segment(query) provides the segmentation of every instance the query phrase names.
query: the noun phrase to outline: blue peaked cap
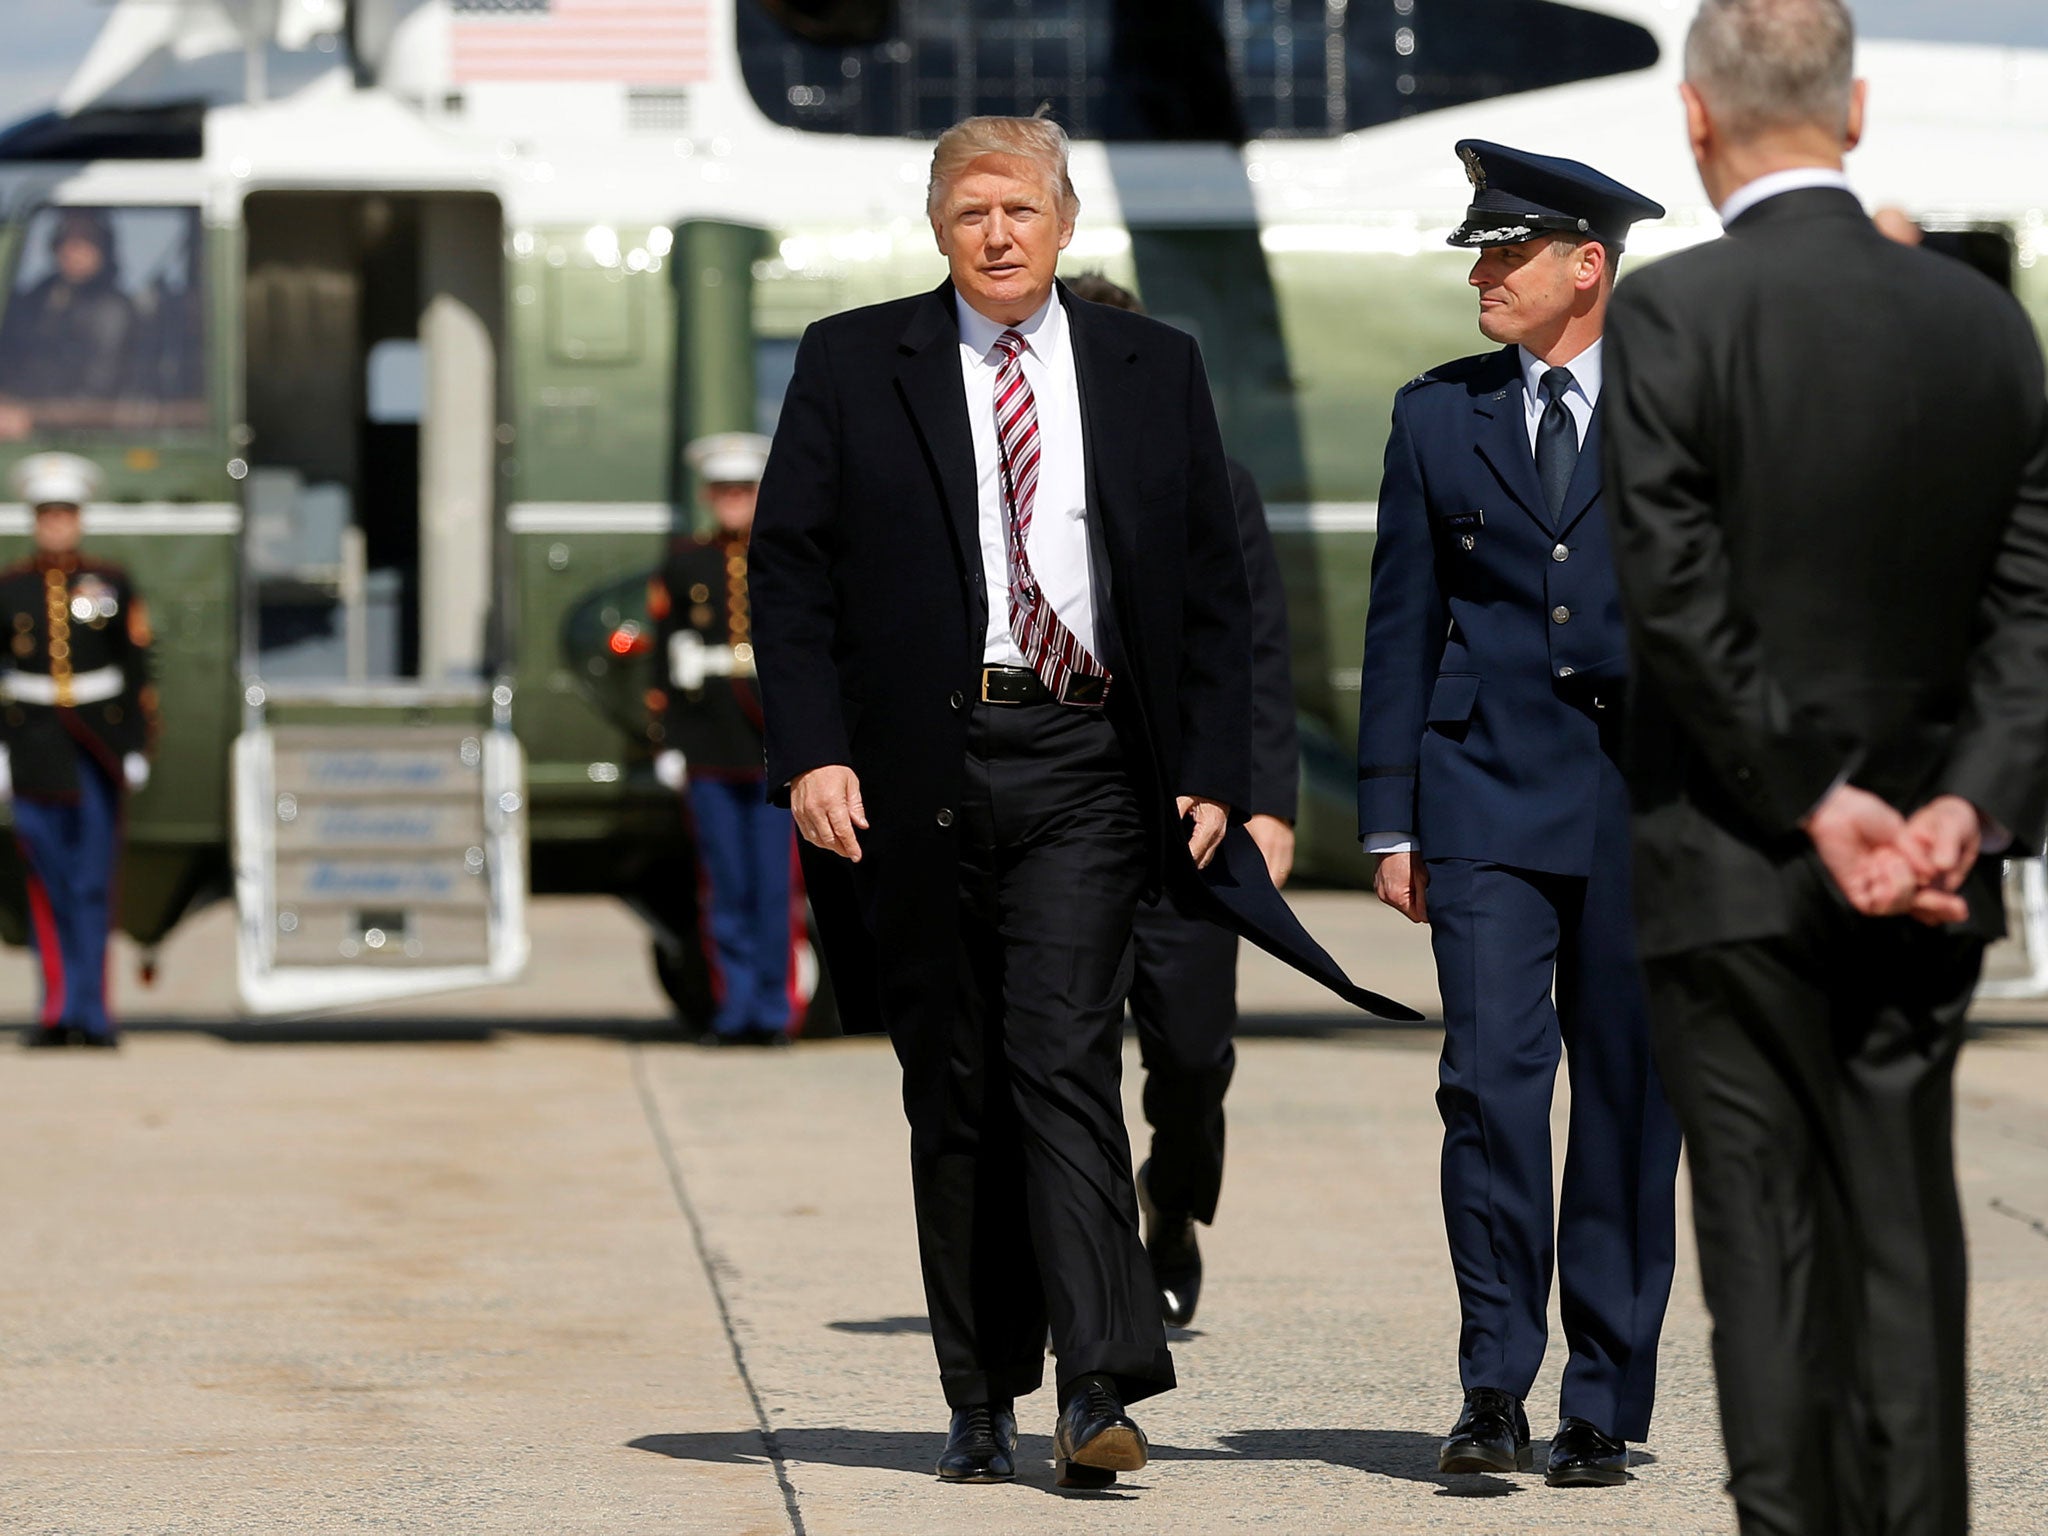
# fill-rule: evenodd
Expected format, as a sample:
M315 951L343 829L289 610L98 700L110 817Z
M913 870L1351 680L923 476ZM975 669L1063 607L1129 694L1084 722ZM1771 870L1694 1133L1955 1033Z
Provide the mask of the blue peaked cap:
M1448 240L1453 247L1477 248L1520 243L1545 233L1579 235L1622 250L1629 228L1637 221L1662 217L1666 208L1581 162L1530 153L1483 140L1465 139L1455 145L1474 190L1465 220Z

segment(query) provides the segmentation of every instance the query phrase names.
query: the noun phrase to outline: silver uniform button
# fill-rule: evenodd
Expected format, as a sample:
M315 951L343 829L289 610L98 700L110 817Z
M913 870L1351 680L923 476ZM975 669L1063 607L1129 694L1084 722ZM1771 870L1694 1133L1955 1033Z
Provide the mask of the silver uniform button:
M1551 610L1551 617L1554 622L1561 625L1569 621L1572 612L1567 606L1559 605Z
M1568 559L1570 552L1566 545L1559 543L1553 549L1551 556L1554 561L1562 563Z
M1568 678L1574 675L1575 669L1570 666L1563 666L1558 669L1557 676L1560 678Z

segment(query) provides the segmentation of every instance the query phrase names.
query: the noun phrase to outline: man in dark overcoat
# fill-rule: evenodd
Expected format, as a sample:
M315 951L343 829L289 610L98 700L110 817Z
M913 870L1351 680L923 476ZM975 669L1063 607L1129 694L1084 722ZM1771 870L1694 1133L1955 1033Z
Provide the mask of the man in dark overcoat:
M1014 1400L1041 1384L1048 1327L1057 1361L1056 1458L1062 1483L1098 1487L1148 1459L1126 1405L1175 1385L1157 1294L1142 1249L1117 1077L1132 913L1145 893L1204 864L1217 895L1245 908L1279 902L1241 825L1225 828L1248 800L1249 612L1237 528L1206 378L1190 337L1142 317L1070 300L1054 279L1077 212L1062 131L1045 119L972 118L936 143L927 209L952 275L936 291L820 321L803 339L761 492L752 566L771 793L788 796L801 837L852 860L884 1017L903 1068L920 1247L941 1385L954 1414L939 1474L954 1481L1003 1479L1014 1473Z
M1658 1061L1686 1135L1731 1487L1743 1536L1957 1536L1967 1528L1965 1238L1953 1167L1953 1074L1985 942L2004 931L1996 849L2039 850L2048 800L2048 408L2034 328L2013 298L1964 264L1884 239L1850 189L1842 167L1863 126L1851 16L1840 0L1707 0L1688 35L1684 92L1691 147L1727 234L1625 279L1613 304L1608 484L1618 573L1634 658L1629 757L1640 925Z

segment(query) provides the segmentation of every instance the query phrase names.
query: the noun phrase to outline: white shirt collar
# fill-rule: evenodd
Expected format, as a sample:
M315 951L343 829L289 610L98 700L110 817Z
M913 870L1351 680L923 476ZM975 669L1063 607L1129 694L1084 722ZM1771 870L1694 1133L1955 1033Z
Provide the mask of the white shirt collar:
M1851 189L1846 173L1832 167L1798 167L1770 173L1752 180L1731 194L1717 211L1724 227L1761 202L1786 192L1816 188L1832 188L1847 191Z
M1015 329L1024 337L1028 350L1037 356L1041 364L1051 365L1064 342L1066 321L1058 290L1057 286L1044 304L1031 316L1013 327L990 319L976 310L956 291L955 296L961 345L984 361L1004 331Z
M1597 406L1603 377L1602 358L1604 337L1594 342L1562 366L1570 371L1574 380L1573 388L1584 395L1589 406ZM1528 402L1539 410L1541 377L1551 366L1526 348L1517 347Z

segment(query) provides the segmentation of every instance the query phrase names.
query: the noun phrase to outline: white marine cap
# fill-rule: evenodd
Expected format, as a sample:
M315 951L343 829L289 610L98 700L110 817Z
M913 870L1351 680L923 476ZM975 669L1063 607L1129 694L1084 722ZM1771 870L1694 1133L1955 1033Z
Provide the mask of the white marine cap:
M770 448L770 438L750 432L725 432L705 436L690 442L683 452L686 460L703 484L754 484L761 480Z
M92 462L74 454L54 451L35 454L21 461L13 470L12 483L18 496L32 508L54 505L68 505L83 508L98 495L102 482L101 473Z

